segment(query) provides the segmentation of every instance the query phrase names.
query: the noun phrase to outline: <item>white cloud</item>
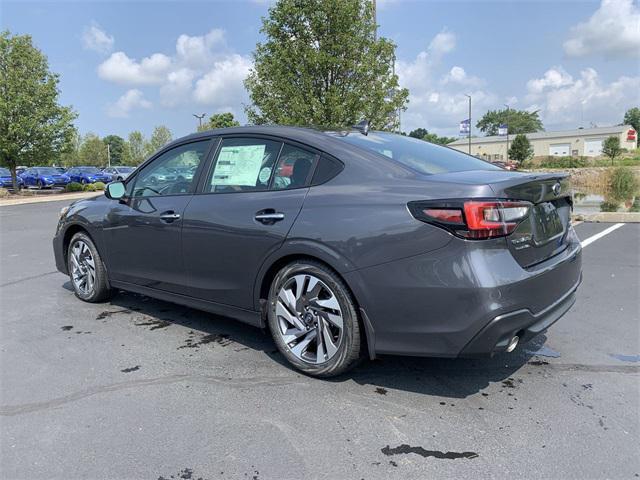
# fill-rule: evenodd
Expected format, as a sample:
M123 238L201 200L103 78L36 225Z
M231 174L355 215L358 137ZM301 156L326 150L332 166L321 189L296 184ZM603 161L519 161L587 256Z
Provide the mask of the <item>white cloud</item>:
M570 56L577 57L598 54L611 57L640 57L640 8L631 0L602 0L600 7L591 17L588 21L579 24L572 28L569 38L564 44L565 53Z
M82 39L83 46L85 49L95 51L104 54L108 54L113 49L114 41L114 37L108 34L96 23L92 23L92 25L84 28Z
M442 82L444 84L454 84L470 86L481 86L484 82L483 80L475 76L471 76L467 74L463 67L455 66L443 77Z
M640 90L640 76L633 77L623 76L609 83L602 80L596 70L592 68L587 68L581 71L579 77L574 78L559 67L555 67L545 73L544 77L530 80L527 84L527 92L526 101L530 104L528 109L540 109L544 125L565 128L576 128L584 119L584 124L610 125L618 123L622 120L625 110L637 103L637 94ZM557 73L548 75L552 71Z
M527 89L531 94L541 93L546 89L550 88L555 89L573 84L573 78L561 67L553 67L545 72L544 77L529 80L527 83Z
M149 101L145 99L143 93L137 89L131 89L126 92L113 104L109 106L107 112L109 116L119 118L124 118L128 117L131 110L138 108L149 108L153 105Z
M248 74L252 64L249 59L238 54L234 54L223 60L215 62L212 68L201 78L197 81L194 93L194 97L197 102L208 105L219 105L228 104L230 99L238 99L243 98L246 94L243 83L243 81Z
M463 67L453 65L441 79L441 65L446 54L455 49L456 37L453 33L445 30L436 35L426 50L420 52L413 61L398 61L396 67L401 86L409 88L410 93L408 109L402 116L402 127L406 132L421 127L439 134L452 134L461 120L468 117L468 99L464 94L471 94L473 101L473 112L482 112L494 107L498 101L497 96L480 88L485 82L480 78L469 75Z
M171 59L167 56L160 53L156 53L144 58L139 63L134 59L129 58L125 53L120 51L112 54L106 61L99 65L98 70L98 74L102 79L123 85L147 85L160 84L164 82L171 67Z
M175 52L170 55L162 53L155 53L139 61L130 57L124 52L115 52L98 67L98 75L103 79L117 84L129 86L157 86L161 105L171 107L188 102L193 102L210 106L215 109L231 105L240 106L246 95L243 83L252 65L251 57L230 52L226 43L224 30L214 29L201 36L180 35L176 41Z

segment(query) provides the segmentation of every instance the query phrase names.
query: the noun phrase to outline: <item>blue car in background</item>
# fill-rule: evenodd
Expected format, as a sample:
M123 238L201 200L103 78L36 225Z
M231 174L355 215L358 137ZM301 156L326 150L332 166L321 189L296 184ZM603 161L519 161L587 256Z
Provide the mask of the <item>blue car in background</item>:
M0 168L0 187L9 189L13 189L13 185L10 171L5 168ZM18 188L22 188L23 184L23 179L19 176L17 176Z
M30 167L20 175L23 182L24 187L36 187L40 189L56 187L65 187L70 181L69 176L62 174L54 167Z
M77 182L82 184L86 184L98 182L108 183L112 181L112 176L101 171L97 167L83 166L70 168L66 173L72 182Z

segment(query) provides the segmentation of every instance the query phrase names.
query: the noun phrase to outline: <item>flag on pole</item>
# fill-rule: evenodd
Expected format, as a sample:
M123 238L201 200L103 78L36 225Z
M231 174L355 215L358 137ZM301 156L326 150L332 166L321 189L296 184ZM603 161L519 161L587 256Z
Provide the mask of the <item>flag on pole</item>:
M459 129L460 135L468 135L470 132L470 119L466 119L462 121L461 121L459 125Z
M507 124L500 124L498 130L498 134L499 136L503 136L508 135L508 128Z

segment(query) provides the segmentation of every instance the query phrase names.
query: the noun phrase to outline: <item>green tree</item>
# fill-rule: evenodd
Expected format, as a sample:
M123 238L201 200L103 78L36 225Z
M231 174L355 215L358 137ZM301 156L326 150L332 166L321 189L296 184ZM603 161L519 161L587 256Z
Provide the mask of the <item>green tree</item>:
M58 88L59 76L49 70L47 58L33 45L31 37L27 35L11 36L7 30L0 33L0 164L10 169L14 188L17 192L16 165L28 165L38 162L51 163L59 159L63 150L68 147L74 131L73 124L76 115L70 107L65 107L58 104Z
M78 131L74 128L72 133L64 148L60 157L60 165L67 167L81 164L80 163L79 151L82 143L82 138Z
M240 123L234 119L234 115L230 112L220 113L211 115L208 121L204 123L201 127L198 127L198 131L202 131L221 128L226 128L240 126Z
M136 166L140 164L145 160L146 156L147 149L146 145L146 141L143 134L139 131L132 131L128 137L127 145L129 154L127 160L127 164L131 165Z
M624 124L627 125L627 124L632 126L636 132L640 133L640 108L636 107L630 108L632 109L627 110L624 116Z
M620 145L620 141L619 137L615 136L610 136L604 140L603 144L602 153L611 159L612 166L616 157L622 153L622 149Z
M109 147L109 153L112 165L120 165L124 163L123 158L125 154L125 141L122 137L115 135L109 135L103 138L104 145Z
M279 0L269 11L268 17L263 18L262 31L266 41L257 45L254 54L254 65L244 83L254 104L245 108L250 122L341 127L351 126L366 117L376 129L396 129L398 125L398 111L406 108L408 91L398 87L398 78L393 72L396 45L387 38L376 38L376 27L371 0Z
M533 155L534 151L528 138L523 134L517 134L513 140L509 149L508 154L508 158L512 159L518 162L523 162L529 160Z
M419 139L423 139L426 135L430 134L429 133L426 129L422 128L418 128L413 130L409 133L409 136L415 138Z
M79 158L82 165L102 167L107 165L107 147L103 140L97 135L93 133L87 133L83 139L79 151Z
M156 126L149 141L146 145L146 154L150 155L158 150L168 143L172 140L172 134L168 127L161 125L160 126Z
M531 133L544 130L538 111L530 112L522 110L507 109L501 110L493 110L489 111L477 122L476 127L486 135L489 136L498 134L499 125L504 124L508 125L509 134L512 135Z

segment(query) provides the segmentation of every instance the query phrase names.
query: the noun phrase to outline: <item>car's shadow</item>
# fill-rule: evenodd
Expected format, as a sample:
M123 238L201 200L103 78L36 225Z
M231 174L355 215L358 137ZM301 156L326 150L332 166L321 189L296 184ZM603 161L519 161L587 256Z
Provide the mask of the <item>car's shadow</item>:
M337 383L350 381L386 390L392 389L450 398L464 398L477 393L493 383L504 382L505 386L513 382L512 376L528 363L538 366L547 363L539 357L532 361L536 351L542 347L546 340L546 335L540 335L523 347L518 347L513 353L496 355L492 358L472 359L453 359L383 356L373 361L366 360L353 370L341 376L324 380ZM235 320L144 296L121 291L113 297L109 304L104 304L106 315L110 312L143 315L143 320L134 324L152 328L163 328L171 324L182 325L204 336L223 338L254 350L263 352L273 360L287 368L291 368L287 361L278 351L268 331L258 329ZM63 287L72 290L69 282Z

